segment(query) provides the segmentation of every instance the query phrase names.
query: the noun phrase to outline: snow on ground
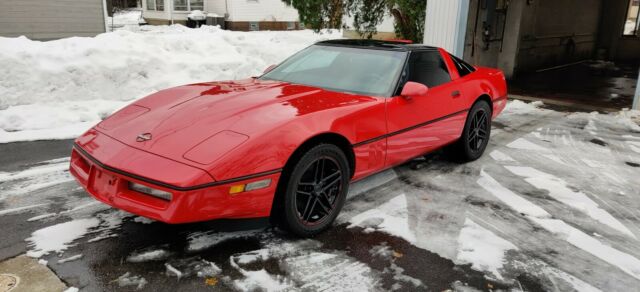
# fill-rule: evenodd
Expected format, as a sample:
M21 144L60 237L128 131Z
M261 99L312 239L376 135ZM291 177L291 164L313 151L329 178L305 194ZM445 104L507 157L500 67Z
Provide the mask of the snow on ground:
M121 276L116 279L117 283L118 283L119 287L125 287L130 286L134 287L139 290L139 289L143 289L147 283L147 281L142 277L138 275L132 275L128 272Z
M82 254L78 254L76 255L75 255L61 259L56 262L59 264L69 262L81 259L83 256Z
M107 26L109 31L120 29L136 29L141 24L146 23L142 17L143 12L142 9L136 8L131 9L121 10L114 13L113 17L107 17Z
M401 166L354 184L338 222L346 232L368 236L385 234L450 260L457 265L466 265L509 287L519 288L524 274L547 290L570 291L626 290L640 283L640 251L637 238L640 233L639 186L633 182L637 179L640 155L631 148L640 138L631 124L636 112L612 114L564 113L540 108L540 104L511 101L504 115L496 120L494 136L485 156L478 161L461 165L434 158L415 160L421 167ZM179 278L181 282L197 278L238 290L261 289L268 291L309 289L320 290L330 287L336 291L395 289L429 290L430 284L398 262L403 256L393 244L381 243L367 247L366 253L373 264L353 256L348 249L338 249L318 240L299 240L281 236L279 232L259 230L224 232L207 229L185 233L179 245L160 243L137 247L122 256L121 265L160 264L163 277ZM81 263L87 257L73 247L121 236L121 226L126 223L149 227L160 225L108 207L90 198L68 178L67 159L57 159L32 164L15 171L0 173L1 204L0 217L28 213L24 220L44 225L27 237L29 255L52 260L59 266ZM155 276L134 269L128 274L120 273L107 281L135 289L144 281L147 288ZM223 246L226 250L240 242L253 242L250 248L233 253L222 261L214 261L205 256ZM469 288L462 282L452 282L451 287L463 291ZM51 179L52 185L33 188L26 192L19 190L43 184Z
M206 232L200 232L194 233L189 235L188 239L189 245L187 249L190 251L198 251L206 249L226 241L242 238L253 237L257 234L258 230L247 230L249 231L227 232L223 233L214 231Z
M504 262L504 255L506 251L518 248L508 241L503 239L469 219L466 219L457 241L459 251L457 256L457 260L471 264L474 269L488 272L499 279L503 279L498 269L502 269Z
M600 208L598 204L592 200L585 194L579 191L571 190L565 181L550 174L545 173L530 167L512 166L506 166L505 168L518 176L525 177L525 181L538 188L546 190L551 197L573 208L580 210L596 220L613 228L635 239L637 238L632 232L619 221L606 211Z
M158 249L152 248L154 249L149 249L141 251L137 251L127 257L127 261L135 263L139 262L154 261L163 260L167 258L171 253L165 249Z
M380 279L375 271L366 264L335 250L320 250L323 243L313 240L303 240L295 242L284 242L270 236L263 237L261 241L264 248L234 255L230 258L231 266L244 276L238 280L225 279L236 288L243 291L252 291L258 289L269 291L371 291L379 290L379 283ZM278 260L279 268L285 275L273 274L262 268L254 268L271 260Z
M35 231L27 240L32 248L26 255L37 258L52 252L61 252L67 249L72 242L84 236L90 228L97 227L101 221L95 218L87 218L85 219L80 219L54 225Z
M541 104L510 101L504 114L496 120L492 140L485 156L476 162L459 165L429 159L420 167L400 167L395 170L397 179L365 195L376 198L375 203L360 197L346 207L341 220L367 228L381 223L390 200L401 194L407 203L391 213L404 215L394 217L403 221L399 228L376 230L407 239L397 230L407 230L416 236L409 241L416 246L434 252L459 264L469 263L472 268L486 273L488 277L518 286L518 275L525 273L536 278L546 290L578 291L622 290L637 284L640 253L637 237L640 233L640 216L637 196L640 192L640 185L636 184L640 157L629 142L640 142L636 127L637 111L625 111L614 114L582 113L563 113L541 108Z
M383 234L444 258L458 265L466 265L516 290L524 277L551 291L627 291L640 284L640 209L638 176L640 169L640 112L627 110L612 114L558 112L542 108L542 103L509 102L506 111L495 121L490 144L484 158L461 166L436 157L413 161L421 167L401 166L353 184L338 225L361 237ZM316 35L308 31L240 33L209 27L191 30L180 26L126 28L92 38L73 38L49 42L36 42L21 38L0 38L0 62L6 70L0 71L0 142L72 138L134 99L164 88L192 82L241 78L259 74L265 67L318 40L336 37L340 34ZM341 249L317 240L297 240L273 231L258 230L229 232L201 230L187 233L179 244L155 243L126 251L119 265L159 264L164 275L185 281L195 277L240 290L261 289L269 291L299 289L349 291L388 289L428 290L430 283L417 279L422 276L400 266L401 253L391 244L377 243L365 249L374 265L354 256L350 248ZM112 209L88 197L68 174L68 157L26 165L19 170L0 173L0 217L24 215L25 221L40 226L27 236L28 255L58 259L54 263L72 265L87 258L72 248L120 236L123 224L136 224L152 229L161 224ZM109 280L121 287L146 288L157 275L138 271L113 274ZM221 246L234 247L236 242L251 242L251 248L238 250L223 260L214 261L207 256ZM469 288L457 281L450 286L461 291Z
M317 34L310 31L279 31L243 32L229 31L210 26L193 29L178 25L170 26L145 26L131 30L119 30L89 38L77 37L45 42L33 41L24 37L12 38L0 38L0 63L3 69L0 76L0 143L31 140L71 138L77 136L108 115L132 101L157 91L175 86L205 81L240 79L258 75L270 65L278 63L299 50L320 40L342 37L339 32L328 32Z
M416 239L414 232L410 228L408 221L408 213L406 196L403 194L394 198L377 208L371 209L368 210L351 218L349 228L357 226L365 228L365 232L380 231L388 233L395 236L401 237L411 243L415 243Z

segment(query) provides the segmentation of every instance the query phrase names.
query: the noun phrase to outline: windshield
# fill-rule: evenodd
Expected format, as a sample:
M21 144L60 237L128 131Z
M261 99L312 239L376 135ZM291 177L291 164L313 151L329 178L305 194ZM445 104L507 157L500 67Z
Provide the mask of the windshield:
M398 77L406 59L406 52L331 46L313 45L294 55L260 78L266 80L275 80L318 87L329 90L376 96L391 96L395 88Z

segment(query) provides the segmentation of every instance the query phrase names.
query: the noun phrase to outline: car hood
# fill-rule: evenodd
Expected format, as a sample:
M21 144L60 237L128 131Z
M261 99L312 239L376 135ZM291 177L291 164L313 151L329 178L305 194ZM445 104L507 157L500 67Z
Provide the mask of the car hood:
M248 138L278 126L297 117L320 111L339 108L372 100L368 97L328 91L318 88L275 81L265 81L252 79L238 81L217 82L193 84L160 91L135 102L110 116L97 126L97 130L121 142L138 149L190 164L194 161L184 158L185 153L208 138L221 132L229 130Z

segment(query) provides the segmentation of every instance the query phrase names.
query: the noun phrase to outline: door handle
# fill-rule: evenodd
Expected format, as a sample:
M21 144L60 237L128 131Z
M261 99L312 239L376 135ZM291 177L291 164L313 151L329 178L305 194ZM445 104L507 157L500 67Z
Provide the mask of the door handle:
M457 97L461 96L461 95L460 91L456 90L457 91L453 91L451 94L452 97Z

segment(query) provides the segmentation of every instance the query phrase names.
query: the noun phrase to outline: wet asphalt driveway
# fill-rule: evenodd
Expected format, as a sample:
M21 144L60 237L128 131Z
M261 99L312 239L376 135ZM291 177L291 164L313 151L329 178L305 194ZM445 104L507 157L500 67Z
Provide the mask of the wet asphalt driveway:
M86 291L233 291L241 290L290 291L360 291L364 290L439 291L451 290L586 291L628 290L640 284L640 199L640 133L614 116L544 110L519 104L495 122L491 142L484 157L471 164L456 164L438 153L416 160L353 185L343 212L331 230L313 239L298 239L261 221L221 221L181 225L167 225L113 209L92 199L71 178L66 170L72 140L44 141L0 144L0 262L26 253L41 259L67 286ZM61 239L56 235L76 232L76 237ZM62 245L49 247L47 235Z

